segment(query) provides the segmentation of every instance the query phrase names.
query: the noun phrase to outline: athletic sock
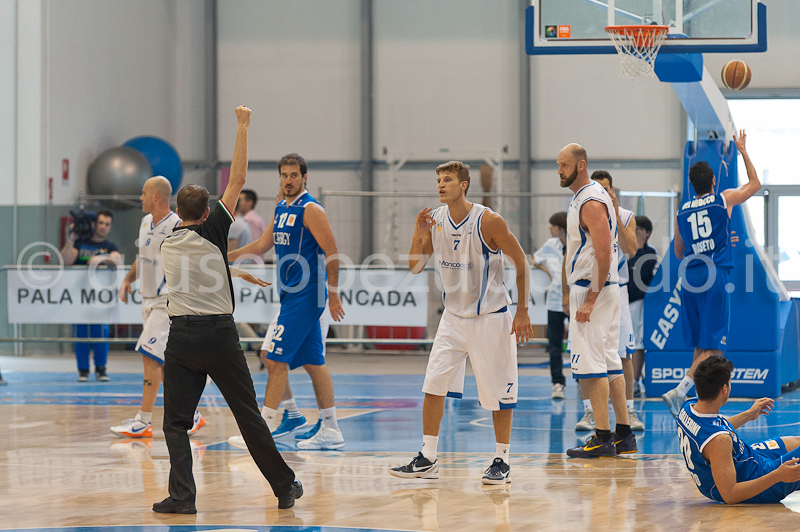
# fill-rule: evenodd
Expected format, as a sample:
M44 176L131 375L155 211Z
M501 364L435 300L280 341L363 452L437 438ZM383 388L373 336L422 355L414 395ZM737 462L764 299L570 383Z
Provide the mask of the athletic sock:
M338 429L338 423L336 415L336 408L334 407L324 409L320 409L320 416L323 421L324 426L327 428Z
M261 416L266 422L271 432L274 429L277 414L277 410L273 409L263 406L261 412Z
M425 458L427 458L430 462L434 462L437 458L438 436L433 436L423 435L423 443L421 452Z
M678 394L683 397L687 396L688 393L694 384L693 379L687 375L683 377L680 383L677 387Z
M152 417L152 412L145 412L141 410L140 410L136 416L136 418L145 423L151 423Z
M302 416L302 414L297 407L295 400L294 398L283 401L281 404L284 408L287 414L290 419L298 418Z
M586 411L593 412L593 411L590 399L584 399L583 401L584 407Z
M615 428L615 432L618 437L623 438L627 436L632 433L630 425L623 424L617 423Z
M496 442L496 451L495 458L501 458L505 463L510 465L510 457L509 452L510 444L505 444Z
M600 429L596 430L596 435L602 442L606 442L610 440L611 440L611 431L609 430L603 430Z
M626 400L626 403L627 409L632 410L634 409L634 400L632 399L630 400Z

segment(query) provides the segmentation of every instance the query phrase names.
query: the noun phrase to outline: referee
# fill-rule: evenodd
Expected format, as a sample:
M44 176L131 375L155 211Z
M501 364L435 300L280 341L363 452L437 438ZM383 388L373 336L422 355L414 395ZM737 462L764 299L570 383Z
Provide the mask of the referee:
M278 497L278 509L288 509L303 493L303 488L281 456L259 411L253 384L233 319L234 302L231 274L227 264L227 237L233 218L228 207L235 205L246 179L248 132L251 110L241 105L236 110L238 129L229 182L221 199L210 214L208 192L203 186L187 185L178 192L177 209L182 221L164 241L161 248L168 291L168 309L171 325L165 353L164 376L164 415L163 428L170 456L169 497L153 506L155 512L166 513L195 514L196 488L192 472L192 455L187 431L192 427L193 416L209 376L214 380L232 411L252 457Z

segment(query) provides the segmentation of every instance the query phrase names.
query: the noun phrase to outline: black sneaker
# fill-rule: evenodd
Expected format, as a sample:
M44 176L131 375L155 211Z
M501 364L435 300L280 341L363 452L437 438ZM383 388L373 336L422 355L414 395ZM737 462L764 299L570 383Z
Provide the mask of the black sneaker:
M107 376L106 367L96 367L96 381L101 382L107 382L110 380L108 374Z
M482 484L489 484L493 485L510 483L510 466L504 462L503 458L495 457L492 464L487 469L482 479Z
M152 511L159 513L190 514L196 514L197 512L195 505L193 502L180 501L174 500L167 496L163 501L153 504Z
M89 370L79 370L79 373L78 382L88 382L89 372Z
M390 474L396 477L409 479L412 478L435 479L439 479L438 468L438 459L431 463L420 451L417 456L407 465L393 468L390 470Z
M299 480L295 479L292 484L290 492L285 495L278 497L278 509L288 509L292 508L295 504L295 500L301 498L303 494L303 489L302 485Z
M630 454L637 453L638 451L636 439L633 433L632 433L625 437L620 439L616 434L617 433L612 433L612 441L614 441L616 450L616 454Z
M584 445L574 448L568 449L566 453L569 457L584 458L614 458L617 454L614 439L613 437L605 442L601 441L596 434L586 440Z

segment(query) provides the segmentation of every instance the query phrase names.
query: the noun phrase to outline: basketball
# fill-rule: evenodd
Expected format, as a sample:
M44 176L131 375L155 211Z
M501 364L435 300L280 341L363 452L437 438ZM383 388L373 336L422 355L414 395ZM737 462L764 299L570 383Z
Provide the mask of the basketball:
M723 84L728 88L734 90L743 90L748 86L751 80L751 69L745 62L738 60L732 60L725 64L722 70L721 76Z

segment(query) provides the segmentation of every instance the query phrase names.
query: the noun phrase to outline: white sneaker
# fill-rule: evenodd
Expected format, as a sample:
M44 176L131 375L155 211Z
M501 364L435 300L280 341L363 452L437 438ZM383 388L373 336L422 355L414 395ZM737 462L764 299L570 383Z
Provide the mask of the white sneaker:
M110 427L110 431L119 437L136 438L153 438L152 423L150 422L146 423L137 418L124 420L122 425Z
M343 448L345 444L341 430L328 427L322 427L312 438L297 441L296 445L298 449L309 450L323 450L338 449Z
M552 387L552 392L551 399L565 399L565 384L555 383Z
M631 430L638 431L645 431L645 424L641 421L636 412L633 408L629 408L628 411L629 423Z
M575 430L578 431L590 431L595 429L595 421L593 411L585 410L584 416L580 419L576 425Z
M677 388L676 388L669 391L662 395L662 399L668 407L670 412L674 418L677 418L680 411L685 401L685 397L679 395Z
M246 450L249 450L244 440L243 436L234 436L228 438L228 444L239 449Z

